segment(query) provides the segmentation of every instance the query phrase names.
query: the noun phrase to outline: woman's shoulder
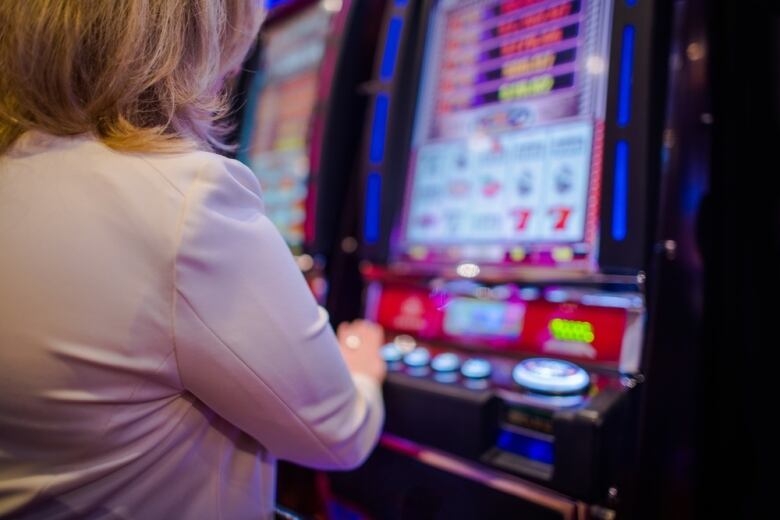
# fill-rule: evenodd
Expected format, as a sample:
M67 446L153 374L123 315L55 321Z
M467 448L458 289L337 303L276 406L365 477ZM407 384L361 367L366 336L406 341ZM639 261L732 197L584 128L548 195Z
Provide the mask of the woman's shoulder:
M260 186L256 177L248 167L239 161L213 152L198 150L184 152L172 153L152 153L134 154L142 161L164 178L181 193L185 194L197 186L209 186L242 191L247 190L256 195L260 196Z
M146 184L154 179L161 180L176 192L184 196L197 184L203 182L214 185L238 186L260 195L259 183L249 168L237 160L212 152L193 148L175 152L147 152L115 150L96 137L86 134L71 136L57 136L37 131L29 131L21 136L5 156L12 163L5 166L24 170L37 169L52 170L51 165L56 165L60 176L70 173L75 174L84 181L93 178L108 182L114 181L124 185L131 184Z

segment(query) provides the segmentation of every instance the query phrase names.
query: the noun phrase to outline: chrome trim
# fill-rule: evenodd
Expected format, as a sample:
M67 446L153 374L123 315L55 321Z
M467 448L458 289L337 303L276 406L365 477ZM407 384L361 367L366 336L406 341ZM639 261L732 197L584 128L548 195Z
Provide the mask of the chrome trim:
M540 506L560 513L565 520L578 520L582 517L578 514L582 504L587 512L587 506L566 496L509 474L483 466L433 448L427 447L408 440L385 433L380 440L380 444L385 448L412 458L422 463L435 468L481 484L506 494L514 496ZM403 445L406 449L398 449L398 445Z

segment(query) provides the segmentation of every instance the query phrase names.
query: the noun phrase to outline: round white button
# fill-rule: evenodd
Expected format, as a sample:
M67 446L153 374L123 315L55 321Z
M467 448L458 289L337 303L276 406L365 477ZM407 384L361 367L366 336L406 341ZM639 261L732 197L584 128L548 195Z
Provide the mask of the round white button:
M397 362L401 360L403 356L402 352L395 343L388 343L381 348L380 353L384 360L388 363Z
M491 365L487 360L475 358L474 359L470 359L464 362L461 368L461 372L465 377L473 379L480 379L489 377L492 370Z
M460 361L457 355L453 353L443 353L434 357L431 363L433 370L437 372L452 372L457 371L460 365Z
M572 363L562 360L547 358L530 358L519 363L514 367L512 375L515 382L519 385L529 390L538 392L556 394L569 394L582 392L588 387L590 380L588 373L580 367Z
M411 352L405 355L403 359L405 364L411 367L423 367L427 366L431 359L430 353L425 347L419 347Z

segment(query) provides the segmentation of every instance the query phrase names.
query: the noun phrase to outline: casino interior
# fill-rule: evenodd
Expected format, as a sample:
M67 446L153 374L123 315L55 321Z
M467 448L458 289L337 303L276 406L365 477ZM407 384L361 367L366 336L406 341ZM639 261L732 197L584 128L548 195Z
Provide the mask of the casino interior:
M261 184L265 211L286 242L317 302L326 309L332 325L361 318L385 329L384 427L377 446L363 464L350 471L320 471L280 461L277 483L278 519L588 519L763 518L765 446L772 444L767 408L757 397L774 395L773 377L757 377L768 368L762 334L774 320L772 298L779 241L775 135L780 135L780 9L773 2L710 0L265 0L266 17L256 42L232 88L235 148L224 153L249 167Z
M747 366L758 351L722 346L733 339L743 344L762 311L757 298L738 288L757 283L747 273L726 282L728 272L761 272L760 261L741 257L742 246L768 230L755 226L756 220L771 219L777 202L745 187L733 172L762 160L759 142L777 128L778 82L741 82L757 68L776 72L779 38L758 1L749 9L699 0L267 0L268 18L236 92L240 109L238 157L260 178L269 217L279 226L319 302L329 310L333 323L361 317L380 323L387 333L384 434L369 461L353 472L325 474L283 463L278 484L279 507L303 518L702 518L712 502L702 498L723 489L716 511L747 512L757 491L749 446L736 461L742 483L712 477L716 459L737 443L755 446L737 420L724 427L715 407L738 404L745 395L716 384L726 370ZM748 317L734 317L729 302L747 296ZM741 205L760 198L765 205L749 218ZM747 377L730 374L737 388Z

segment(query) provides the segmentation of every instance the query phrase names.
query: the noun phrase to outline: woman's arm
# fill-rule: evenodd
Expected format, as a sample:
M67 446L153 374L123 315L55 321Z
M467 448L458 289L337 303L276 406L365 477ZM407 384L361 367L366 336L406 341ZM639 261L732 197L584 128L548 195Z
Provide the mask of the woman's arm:
M200 174L186 198L175 265L173 304L175 348L182 385L217 413L259 441L272 455L298 463L324 469L347 469L359 465L371 451L380 433L384 414L379 381L367 375L350 376L325 311L317 306L288 248L271 222L264 216L257 181L247 168L234 161L213 158Z

